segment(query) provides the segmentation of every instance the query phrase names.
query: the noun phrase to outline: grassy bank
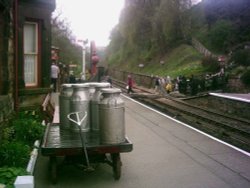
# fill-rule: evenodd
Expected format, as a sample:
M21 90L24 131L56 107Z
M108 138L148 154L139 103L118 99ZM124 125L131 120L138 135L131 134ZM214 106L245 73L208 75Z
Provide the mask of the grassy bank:
M136 62L136 60L132 58L130 59L125 63L120 64L117 68L128 71L138 73L149 75L167 76L168 75L172 77L175 77L181 75L189 76L194 75L198 75L205 74L207 70L203 67L201 63L202 55L195 50L192 46L186 45L183 44L169 52L169 53L162 57L157 57L146 63ZM144 65L143 67L139 67L139 63ZM163 64L159 63L161 62L165 62Z

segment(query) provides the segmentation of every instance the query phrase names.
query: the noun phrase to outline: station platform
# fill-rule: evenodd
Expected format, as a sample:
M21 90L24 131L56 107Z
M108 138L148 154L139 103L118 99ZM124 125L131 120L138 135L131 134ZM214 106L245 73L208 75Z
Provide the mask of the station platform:
M110 167L100 166L96 171L89 174L83 174L70 168L61 169L58 184L54 187L66 188L70 187L79 188L83 186L88 187L131 188L140 187L149 188L245 188L250 188L250 153L246 152L208 135L149 107L142 104L128 97L122 96L125 103L125 110L126 134L133 144L133 152L121 154L122 162L122 175L120 181L114 181L112 177ZM47 157L40 156L35 171L35 176L36 188L52 187L46 175L48 174L46 165L48 161ZM54 95L54 101L56 101L56 95Z
M126 109L129 116L140 121L139 125L134 125L131 127L139 126L139 129L146 129L154 135L144 137L145 145L150 145L152 150L155 154L158 150L158 156L153 154L152 153L153 160L157 161L157 158L165 158L168 165L158 166L161 168L165 168L168 173L164 173L172 176L168 177L163 175L162 177L167 183L169 178L174 178L175 186L172 187L185 187L183 184L183 177L187 188L188 187L250 187L250 154L215 138L192 127L176 120L149 107L128 98L126 100ZM141 141L143 133L138 135L133 136L132 139L135 143L135 148L136 150L137 141ZM130 135L134 134L129 131ZM147 151L151 151L148 147ZM170 173L169 172L174 172L174 174Z
M250 93L246 94L229 93L209 93L209 95L210 95L223 98L229 99L233 100L238 101L249 103L250 103Z

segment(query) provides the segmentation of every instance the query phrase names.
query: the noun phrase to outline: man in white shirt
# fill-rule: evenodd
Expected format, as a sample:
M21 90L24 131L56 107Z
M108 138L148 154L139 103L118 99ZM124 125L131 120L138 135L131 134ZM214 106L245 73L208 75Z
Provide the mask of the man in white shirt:
M57 90L57 81L58 77L60 70L59 72L59 67L54 63L56 62L52 62L51 69L51 82L53 85L53 91L56 92Z

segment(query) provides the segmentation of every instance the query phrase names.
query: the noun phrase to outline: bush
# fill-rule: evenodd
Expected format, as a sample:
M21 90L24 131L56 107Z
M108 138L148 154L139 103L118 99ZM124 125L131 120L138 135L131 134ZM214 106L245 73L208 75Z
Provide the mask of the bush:
M239 66L235 68L231 71L231 74L236 76L241 75L245 72L245 67L243 66Z
M26 119L26 118L35 120L39 122L40 122L44 119L43 118L39 110L25 110L27 111L22 111L17 114L17 118L20 119Z
M250 66L250 50L248 49L241 49L234 53L233 54L230 60L232 62L234 62L239 65L246 66Z
M34 111L26 111L24 112L20 112L15 119L10 120L7 127L3 129L2 134L2 139L0 147L0 167L7 166L12 167L10 166L19 167L25 167L29 159L31 148L37 139L41 139L44 132L44 126L42 126L40 122L41 122L39 114Z
M250 86L250 70L248 70L241 76L241 80L245 85Z
M14 167L25 167L27 164L29 159L30 153L30 147L27 145L23 145L23 143L17 142L8 142L10 143L5 143L1 145L0 150L0 165L1 167L5 166Z
M0 182L6 185L6 188L11 188L15 187L13 185L15 180L17 176L27 175L27 174L26 170L22 168L4 167L5 168L0 168Z
M9 126L9 127L4 128L2 132L2 143L10 142L14 140L14 137L15 131L13 126Z
M24 118L25 119L17 119L13 121L13 124L15 132L15 140L22 142L30 146L33 145L34 141L38 139L40 140L42 136L44 131L44 127L38 122L36 120Z
M42 118L38 111L24 111L18 113L14 119L8 121L8 125L1 133L2 138L0 148L0 183L4 183L6 186L6 188L14 188L13 184L17 176L27 175L26 167L30 158L31 146L33 145L34 141L41 138L44 132L44 126L41 125Z
M213 58L209 56L205 57L202 59L202 64L207 70L207 71L211 72L215 72L219 71L220 67L218 62L217 59Z
M213 25L212 26L210 31L209 32L208 37L214 50L218 52L224 52L224 50L228 48L231 41L235 36L235 31L234 31L232 23L229 21L223 20L219 20Z

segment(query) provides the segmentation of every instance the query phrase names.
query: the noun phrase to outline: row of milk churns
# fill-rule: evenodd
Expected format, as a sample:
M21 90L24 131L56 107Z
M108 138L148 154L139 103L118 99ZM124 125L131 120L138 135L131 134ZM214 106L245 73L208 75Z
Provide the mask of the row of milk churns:
M77 124L78 121L80 128L80 130L87 133L91 131L98 132L100 133L100 142L103 144L116 144L121 143L125 141L125 109L124 102L120 96L121 90L114 88L110 88L110 83L88 82L90 83L76 84L65 84L61 85L61 92L59 96L59 106L60 128L61 129L67 130L75 132L79 132L79 128ZM70 121L68 117L69 114L73 114L78 113L79 117L74 117L77 123ZM84 120L83 117L86 113L87 115ZM81 118L83 121L81 122Z

